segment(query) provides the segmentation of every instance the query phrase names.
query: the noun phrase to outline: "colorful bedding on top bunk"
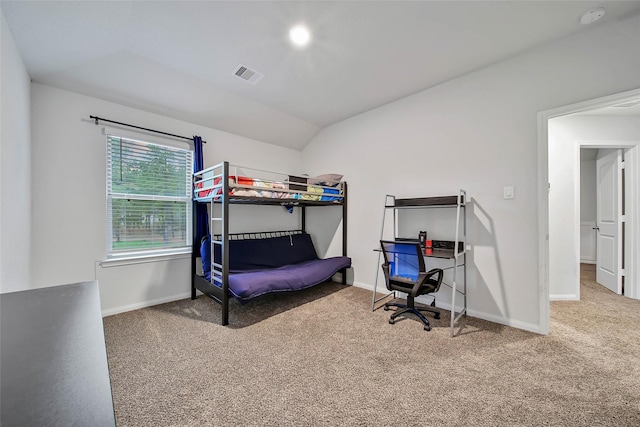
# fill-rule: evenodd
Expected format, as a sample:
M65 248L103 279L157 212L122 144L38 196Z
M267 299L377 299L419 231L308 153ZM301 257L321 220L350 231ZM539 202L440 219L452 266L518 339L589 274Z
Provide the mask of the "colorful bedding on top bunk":
M337 201L342 200L339 189L335 188L340 184L341 175L330 174L314 178L308 178L306 183L297 183L281 182L250 177L229 175L229 194L233 196L257 198L297 199L313 201ZM196 199L218 199L222 192L221 182L223 178L218 177L212 180L205 173L201 180L194 182ZM334 177L333 180L323 179L328 176ZM203 190L198 191L201 187Z

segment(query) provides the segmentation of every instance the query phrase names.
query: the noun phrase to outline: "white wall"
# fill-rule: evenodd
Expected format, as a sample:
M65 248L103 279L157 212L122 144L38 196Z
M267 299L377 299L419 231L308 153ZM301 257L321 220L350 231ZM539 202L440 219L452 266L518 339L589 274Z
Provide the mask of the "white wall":
M596 28L539 48L336 124L323 130L303 152L309 170L314 173L327 168L344 173L350 185L349 214L349 254L353 259L354 284L371 288L378 265L373 249L378 243L385 194L412 197L455 194L460 187L466 189L471 200L468 209L468 241L473 248L468 258L469 313L474 316L534 331L541 330L538 266L537 141L537 112L640 87L640 17ZM503 200L503 186L515 186L515 200Z
M4 16L0 10L1 75L0 140L0 265L0 293L22 290L31 287L30 270L33 268L29 258L31 237L31 205L30 188L31 176L30 97L30 79Z
M551 299L579 299L579 272L580 250L576 243L580 239L576 234L575 222L578 217L579 184L575 179L579 163L579 153L578 142L618 141L638 141L640 137L640 117L632 116L566 116L549 120L549 180L551 187L549 194L549 291Z
M580 164L580 262L583 263L595 264L597 259L596 232L596 159L591 159L585 160L581 159ZM598 149L582 149L580 154L592 152L597 154Z
M580 220L586 222L596 222L596 159L590 160L580 160ZM596 151L598 149L590 149Z
M190 293L190 261L189 257L128 265L111 265L103 268L100 263L106 257L105 138L101 131L103 126L95 126L88 116L93 115L186 136L201 135L207 142L204 149L205 167L226 160L242 165L301 174L301 153L227 133L39 84L33 84L31 88L32 98L32 182L33 216L31 264L34 287L42 287L95 279L99 280L103 312L108 314L184 297ZM299 221L277 206L270 211L239 209L235 226L250 231L260 229L268 216L278 224L276 229L282 229L287 224Z

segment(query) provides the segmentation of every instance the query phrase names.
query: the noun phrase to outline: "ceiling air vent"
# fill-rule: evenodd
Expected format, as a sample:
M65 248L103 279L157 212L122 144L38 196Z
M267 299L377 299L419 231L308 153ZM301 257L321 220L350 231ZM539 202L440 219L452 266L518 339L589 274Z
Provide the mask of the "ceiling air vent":
M238 65L232 74L254 85L258 83L265 75L255 70L253 70L243 65Z

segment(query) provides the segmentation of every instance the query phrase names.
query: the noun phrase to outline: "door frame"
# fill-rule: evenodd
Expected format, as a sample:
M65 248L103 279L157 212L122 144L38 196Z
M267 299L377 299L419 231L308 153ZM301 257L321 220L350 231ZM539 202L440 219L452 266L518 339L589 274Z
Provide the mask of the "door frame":
M549 271L549 194L548 147L549 143L548 124L550 119L571 114L608 106L640 98L640 89L633 90L539 112L537 116L538 121L538 264L540 333L548 335L550 327ZM640 253L640 213L637 198L627 198L627 214L631 213L632 217L628 218L627 229L631 239L626 239L625 248L628 259L639 259ZM629 194L629 184L633 186L631 194L640 194L638 186L640 159L640 147L628 151L636 166L632 172L632 176L626 175L627 194ZM636 265L626 265L626 282L632 289L634 298L640 297L638 289L640 285L640 268ZM579 218L575 223L577 244L576 249L579 254L579 227L580 223ZM579 144L575 144L576 150L576 159L579 159ZM579 183L579 177L573 177ZM615 142L620 145L620 141Z
M640 141L606 141L591 140L587 141L576 141L577 154L579 162L581 148L604 149L618 149L623 151L625 159L640 149ZM631 188L628 184L624 191L617 196L625 200L629 201L635 192L637 197L637 188L630 182ZM580 165L577 169L576 196L577 203L576 206L580 207ZM574 221L578 221L577 247L580 248L580 232L579 228L580 218L580 209L576 209ZM629 225L637 224L637 220L634 221L633 214L633 209L630 213L628 205L627 208L627 216L629 216ZM625 252L625 248L617 254L620 258L625 253L625 264L628 266L630 262L629 254ZM580 299L580 280L579 276L575 283L575 295ZM627 297L635 294L631 292L635 287L631 285L626 287L624 294ZM631 236L629 227L626 227L624 234ZM618 238L624 242L623 236L619 234ZM596 259L598 259L598 250L596 250ZM638 167L632 165L631 170ZM636 286L639 281L635 280ZM597 222L595 226L600 226ZM595 265L599 265L597 260Z

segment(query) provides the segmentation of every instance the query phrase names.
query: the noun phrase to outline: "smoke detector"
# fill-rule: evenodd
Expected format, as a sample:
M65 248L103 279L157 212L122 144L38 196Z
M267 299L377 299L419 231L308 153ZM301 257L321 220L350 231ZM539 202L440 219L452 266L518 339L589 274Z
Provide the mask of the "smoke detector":
M580 18L580 24L587 25L593 23L600 19L605 15L605 11L604 7L598 7L600 8L595 8L587 10Z
M254 85L264 78L264 74L240 64L236 67L232 73L232 75L236 76Z

